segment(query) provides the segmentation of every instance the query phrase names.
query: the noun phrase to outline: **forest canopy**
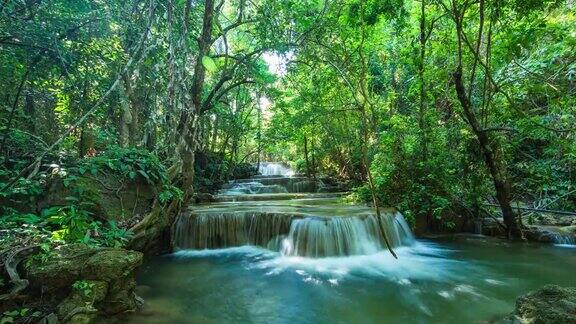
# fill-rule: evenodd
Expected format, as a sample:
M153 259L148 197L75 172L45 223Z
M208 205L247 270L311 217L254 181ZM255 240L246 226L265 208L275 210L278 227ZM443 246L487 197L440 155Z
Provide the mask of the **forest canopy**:
M82 186L84 175L112 174L131 182L144 181L156 187L151 211L136 222L124 224L143 247L151 243L183 207L204 192L213 192L228 179L252 175L254 163L271 160L288 162L300 173L310 177L328 176L348 182L353 189L350 199L399 208L414 225L422 221L429 230L454 230L454 214L473 220L486 215L486 205L498 205L509 237L522 236L513 207L570 210L576 209L576 138L576 18L573 1L389 0L247 0L160 1L33 0L1 2L0 7L0 196L3 227L39 219L54 207L51 203L41 204L55 177L74 188L56 214L65 219L79 214L86 224L74 234L66 220L50 227L51 232L67 228L66 240L85 239L83 233L98 216L88 206L95 201ZM117 225L101 224L105 231L113 231Z

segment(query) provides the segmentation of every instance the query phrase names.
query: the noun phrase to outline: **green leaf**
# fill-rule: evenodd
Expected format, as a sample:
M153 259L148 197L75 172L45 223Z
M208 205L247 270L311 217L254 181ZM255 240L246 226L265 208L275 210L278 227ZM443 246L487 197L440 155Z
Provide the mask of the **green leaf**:
M202 63L203 65L208 71L213 72L217 70L217 67L213 59L208 56L203 56L202 59Z
M0 324L14 323L14 318L10 316L6 316L8 317L2 317L0 320Z

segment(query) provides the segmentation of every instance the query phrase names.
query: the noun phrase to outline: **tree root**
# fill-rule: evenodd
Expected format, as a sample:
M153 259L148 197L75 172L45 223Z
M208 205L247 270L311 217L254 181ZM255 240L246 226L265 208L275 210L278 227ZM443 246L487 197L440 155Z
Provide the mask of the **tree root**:
M13 298L17 296L20 292L27 288L29 284L28 280L20 278L20 276L18 273L17 268L21 261L31 254L35 252L39 249L39 245L33 245L15 249L11 252L9 254L5 262L4 267L10 278L10 282L11 282L13 286L10 292L6 294L0 295L0 301L8 300Z
M73 316L80 314L94 314L98 312L98 310L91 306L80 306L82 307L77 307L75 308L66 315L62 320L63 323L67 323Z
M135 234L128 244L127 248L143 252L150 252L152 247L163 242L158 242L162 235L163 231L170 228L180 210L183 203L175 200L168 204L168 206L162 206L156 199L151 210L142 220L131 228L131 232Z

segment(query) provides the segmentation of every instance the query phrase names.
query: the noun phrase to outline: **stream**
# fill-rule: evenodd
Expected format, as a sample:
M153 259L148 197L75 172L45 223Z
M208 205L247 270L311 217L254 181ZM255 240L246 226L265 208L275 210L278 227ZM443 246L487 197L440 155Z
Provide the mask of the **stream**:
M467 323L499 319L513 311L516 298L520 295L549 283L575 287L576 251L572 246L561 246L515 243L480 237L428 240L415 239L401 214L386 208L379 219L369 207L342 204L337 188L296 176L289 168L278 163L268 163L261 166L260 175L251 179L234 181L220 191L217 203L191 207L189 212L180 216L172 230L176 253L148 260L143 266L138 279L138 292L146 302L144 310L127 318L132 323L292 323L439 323L454 322ZM397 260L386 250L384 234L398 255Z

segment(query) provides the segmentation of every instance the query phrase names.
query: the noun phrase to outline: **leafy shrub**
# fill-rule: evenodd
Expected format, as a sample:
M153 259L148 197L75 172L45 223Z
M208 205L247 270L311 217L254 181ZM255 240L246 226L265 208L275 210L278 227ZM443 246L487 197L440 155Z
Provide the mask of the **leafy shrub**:
M126 178L133 180L140 178L151 184L167 183L166 169L157 156L152 153L142 149L132 148L124 148L113 146L113 147L99 155L91 158L87 158L82 161L77 168L80 175L88 173L95 175L99 172L111 171L119 174Z
M94 283L89 282L84 280L80 280L73 283L72 288L79 292L86 297L90 296L94 287Z
M82 242L87 243L89 238L89 230L97 226L90 216L90 213L73 205L61 207L56 206L44 210L43 214L46 218L48 224L52 224L59 228L52 233L52 239L65 241L70 243L75 242Z
M125 246L133 235L129 230L123 229L118 227L115 221L109 221L108 226L104 227L99 227L100 235L96 242L103 246L118 248Z
M42 314L40 311L32 311L28 308L19 308L17 309L9 310L4 312L0 318L0 324L4 324L13 323L16 321L22 321L26 319L25 323L33 320L37 321Z
M172 185L164 185L158 195L158 200L159 198L160 203L165 204L170 201L173 200L182 200L184 192L178 188Z

